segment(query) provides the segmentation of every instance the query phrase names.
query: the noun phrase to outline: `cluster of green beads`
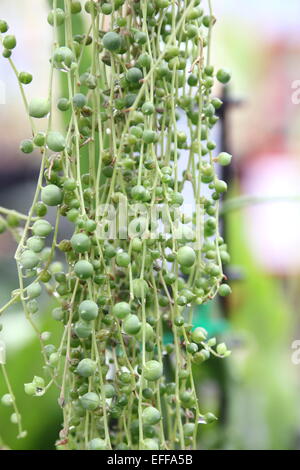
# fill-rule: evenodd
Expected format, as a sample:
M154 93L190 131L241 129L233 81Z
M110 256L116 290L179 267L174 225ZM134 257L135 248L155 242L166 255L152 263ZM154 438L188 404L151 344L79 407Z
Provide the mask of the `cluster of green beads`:
M207 302L218 293L223 296L230 294L230 287L224 283L222 264L230 261L226 245L219 233L219 202L228 185L217 177L215 165L229 165L232 157L226 153L215 155L216 144L211 138L211 130L218 121L217 112L223 103L211 93L216 80L225 85L231 78L226 69L215 71L210 62L211 37L215 21L210 2L206 5L200 0L162 0L64 1L61 9L55 0L47 19L55 37L51 60L51 85L48 96L27 102L24 89L32 80L30 73L18 72L12 60L12 53L16 43L5 21L0 21L3 54L11 63L19 81L26 109L31 121L33 136L22 141L19 149L27 155L38 149L43 158L36 194L21 234L16 255L20 285L14 296L22 302L26 316L39 336L47 373L44 378L37 377L25 385L25 393L37 397L43 395L51 385L58 386L63 416L63 424L57 444L58 448L79 449L196 449L199 424L214 421L214 414L200 411L192 370L213 355L225 358L229 353L225 344L208 337L206 330L193 325L193 307ZM40 332L35 320L39 307L38 300L44 290L57 302L52 314L53 320L61 323L63 332L60 345L49 344L49 335ZM125 226L119 227L119 237L99 236L110 231L110 208L119 216L120 202L135 208L128 214L128 224L136 227L136 236L129 237ZM154 236L148 215L154 205L164 205L171 233ZM184 215L184 185L191 185L197 210L192 217ZM68 93L55 101L52 85L54 74L67 77ZM69 221L73 234L70 239L58 240L61 218ZM86 34L74 34L74 18L81 14L86 24ZM63 116L68 124L63 132L52 125L55 112ZM56 207L56 222L52 225L47 218L49 207ZM36 131L36 119L45 119L45 132ZM186 160L185 171L180 175L178 164L180 158ZM88 173L82 174L83 159L88 159ZM173 341L165 344L163 336L168 332ZM7 227L7 220L0 220L1 232ZM89 67L83 66L89 56ZM201 231L201 244L196 244ZM178 237L178 220L181 231Z

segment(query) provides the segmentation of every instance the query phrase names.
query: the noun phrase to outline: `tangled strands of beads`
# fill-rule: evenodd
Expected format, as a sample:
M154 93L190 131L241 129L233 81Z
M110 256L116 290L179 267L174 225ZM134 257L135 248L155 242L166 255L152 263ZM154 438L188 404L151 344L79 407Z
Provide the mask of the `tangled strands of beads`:
M229 353L224 343L219 344L202 328L193 326L193 307L209 301L219 292L223 296L230 294L230 287L224 283L222 264L229 261L226 245L219 233L219 200L228 187L217 176L215 164L228 165L232 157L224 152L214 157L216 145L209 135L218 120L216 113L223 103L211 94L215 79L224 84L230 80L230 73L224 69L215 72L211 62L212 31L215 21L210 2L206 6L199 0L87 1L84 6L78 1L65 0L59 9L57 0L53 0L53 9L47 18L54 31L48 96L27 101L24 87L31 83L33 77L27 72L19 73L12 59L16 38L7 34L8 24L0 20L1 41L4 57L8 59L17 77L32 129L32 137L22 141L20 148L27 155L39 148L42 158L36 193L27 216L1 209L0 232L8 227L18 241L16 256L20 286L1 313L14 302L21 302L26 316L37 334L45 364L45 377L37 376L25 386L25 392L34 397L44 395L51 386L57 386L64 419L56 447L68 449L196 449L199 423L208 423L216 419L212 413L203 414L199 407L192 369L213 355L225 358ZM63 331L60 345L49 344L49 334L40 331L35 318L43 289L52 296L57 304L52 314L54 320L62 323ZM67 78L68 94L54 103L54 78L56 74ZM61 218L66 218L72 226L73 234L70 239L58 240ZM74 34L74 18L81 14L86 24L86 34ZM64 113L67 125L63 133L53 125L55 113ZM193 211L186 211L184 188L189 187L193 197ZM54 226L47 220L48 207L56 207L56 220ZM47 121L44 133L36 130L36 119ZM22 438L21 417L16 407L14 415ZM8 380L9 392L5 400L16 405ZM88 161L88 172L83 174L82 168Z

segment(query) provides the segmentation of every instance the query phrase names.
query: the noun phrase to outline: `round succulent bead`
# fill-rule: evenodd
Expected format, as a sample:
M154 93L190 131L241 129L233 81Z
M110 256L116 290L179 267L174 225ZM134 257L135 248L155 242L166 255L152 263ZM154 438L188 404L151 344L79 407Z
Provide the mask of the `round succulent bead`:
M113 6L109 3L103 3L101 7L101 12L105 15L109 15L111 14L113 10Z
M87 105L87 99L85 95L81 93L77 93L79 94L75 94L73 98L73 104L75 108L81 109L85 106Z
M85 358L80 361L76 369L76 373L82 377L84 377L86 378L91 376L94 375L97 366L95 361L92 360L88 358Z
M29 298L32 299L39 297L41 295L42 289L41 285L37 282L34 283L27 287L26 291Z
M218 163L222 166L225 166L230 165L232 159L232 155L226 152L223 152L219 154L217 158Z
M224 355L228 352L227 347L225 343L221 343L219 344L218 344L216 349L218 354L223 355Z
M131 190L131 194L133 199L138 201L142 201L143 200L145 196L146 190L143 185L135 185Z
M113 307L112 311L113 315L120 319L123 319L129 315L130 315L131 311L130 305L126 302L120 302L116 304Z
M142 107L142 110L143 114L149 116L153 114L155 109L153 103L149 102L145 102Z
M94 301L88 300L84 300L86 301L81 302L78 309L80 317L84 320L87 321L91 321L97 318L98 314L99 311L98 306Z
M151 66L151 58L149 54L148 53L144 53L140 55L137 61L137 64L141 67L143 67L149 70Z
M75 58L74 54L70 48L63 46L56 49L53 54L53 59L55 66L59 68L63 68L65 66L70 67L75 60Z
M89 392L80 397L80 401L81 405L85 410L92 411L96 410L99 407L100 403L99 397L96 393L92 392Z
M15 48L17 44L17 43L16 39L14 35L8 35L4 37L3 41L3 45L5 49L11 50Z
M114 386L111 384L105 384L103 387L105 395L105 397L109 399L114 397L116 394L116 392Z
M63 112L67 111L70 107L70 101L66 98L60 98L57 103L57 106L59 110Z
M56 9L49 12L47 20L50 25L53 26L56 24L56 26L61 26L65 21L65 12L60 8L56 8Z
M121 46L121 39L120 35L114 32L108 32L104 35L103 40L103 44L104 48L112 52L115 52L119 50Z
M186 246L179 248L178 252L177 253L177 260L180 265L185 267L189 267L193 266L196 260L196 254L192 247Z
M123 322L123 329L126 334L131 335L136 335L140 330L142 325L139 319L136 315L132 314L131 314L127 316Z
M197 344L198 344L206 340L208 335L207 331L203 328L202 327L198 327L192 331L192 341Z
M90 322L86 322L82 320L75 324L75 332L78 337L78 338L85 339L89 338L91 336L92 332L92 326Z
M63 199L63 194L61 190L58 186L51 184L49 185L44 187L41 192L41 196L42 202L48 206L56 206L61 204Z
M30 73L26 72L20 72L18 77L20 82L25 85L32 83L33 77Z
M154 425L158 423L161 419L161 413L155 407L149 406L143 410L142 415L143 423L147 425Z
M90 233L94 232L96 230L97 226L97 225L96 221L95 221L91 219L87 219L89 220L85 221L84 226L85 230Z
M142 298L148 294L149 290L149 289L148 285L146 281L142 279L134 279L132 285L134 296L138 298Z
M12 405L13 403L13 399L12 395L8 394L4 394L6 395L3 395L1 399L1 403L5 406L7 406L7 407Z
M128 267L131 261L130 256L125 252L121 252L117 254L116 259L116 264L121 267Z
M142 251L143 245L142 241L138 238L134 238L132 241L132 251L136 252L140 252Z
M141 31L137 31L134 36L134 40L137 44L142 45L146 43L147 41L147 34Z
M79 279L84 280L88 279L92 277L94 273L94 269L92 264L89 262L85 260L80 260L82 261L79 261L75 264L74 269L76 275Z
M24 269L32 269L36 267L39 263L39 258L36 253L31 250L25 250L22 254L20 258L20 263Z
M59 357L60 357L58 353L54 352L56 353L52 353L49 357L49 361L50 365L54 365L58 363L59 361Z
M39 98L34 98L30 101L29 106L29 114L31 117L38 118L43 118L47 116L49 114L50 110L50 104L48 100L49 99Z
M230 81L231 77L231 72L227 69L220 69L219 71L218 69L217 75L216 75L219 82L223 84L227 84Z
M144 388L142 394L143 392L143 397L147 400L152 399L154 394L153 390L150 388Z
M63 312L62 308L59 307L52 310L52 316L54 320L58 321L62 321L64 318L64 310Z
M51 254L51 250L52 252L50 245L49 247L45 247L42 251L40 255L42 260L42 261L47 262L51 261L50 260Z
M36 253L37 253L41 252L45 245L45 243L43 239L39 237L35 236L28 238L27 242L26 244L28 248Z
M187 81L188 85L192 87L195 86L197 86L198 82L198 77L194 74L190 74Z
M143 137L142 135L143 140L146 144L150 144L155 142L156 140L156 135L155 131L149 130L145 130L143 133Z
M74 191L76 189L77 185L76 181L72 178L67 178L64 182L63 186L65 190L70 191Z
M162 377L163 371L163 369L162 364L155 360L150 360L145 363L144 368L144 378L150 381L154 381L158 380Z
M143 339L143 334L144 332L146 342L147 341L149 341L153 340L154 335L154 331L152 326L148 323L145 324L145 329L143 332L142 328L137 335L137 337L141 342Z
M222 193L227 191L227 183L225 181L217 179L214 184L216 192L218 193Z
M32 396L36 394L36 386L32 383L26 383L28 384L24 384L24 388L25 394L30 395L28 396Z
M45 237L47 236L52 232L53 228L51 224L48 221L40 219L33 223L32 230L35 236Z
M35 136L33 140L34 144L38 147L43 147L45 144L46 137L44 133L42 132L38 132Z
M48 133L46 141L49 148L51 150L55 152L60 152L64 150L66 146L66 142L64 137L60 132L52 131Z
M230 286L227 284L222 284L219 288L218 292L220 296L225 297L231 294L232 291Z
M213 413L209 412L204 415L204 418L207 424L210 424L216 421L217 419L215 415Z
M8 23L4 20L0 19L0 31L1 33L5 33L7 32L9 28Z
M12 51L8 49L4 49L2 53L3 57L8 59L9 58L11 57L12 53Z
M82 6L80 1L78 0L72 0L71 5L71 13L74 14L79 14L82 10Z
M192 437L194 433L195 425L194 423L185 423L183 427L184 436L187 437Z
M194 353L198 352L198 347L196 343L191 343L187 345L187 351L191 354L196 354Z
M82 233L77 233L79 234L74 234L71 239L71 243L73 250L77 253L84 253L89 251L91 247L91 241L89 237L86 234Z
M136 67L132 67L132 68L128 70L126 74L126 78L129 83L139 83L139 81L143 78L143 74L141 70L140 69Z
M22 141L20 145L20 149L23 153L28 154L32 153L34 150L34 145L31 139L26 139Z
M183 195L177 192L173 192L170 197L170 203L173 205L178 207L182 205L184 201L184 199Z
M211 102L215 109L217 110L221 108L223 104L222 100L218 99L220 98L215 97L213 98L212 98Z
M35 300L37 299L34 299L30 300L27 304L27 308L30 313L33 314L37 313L39 310L39 306L37 301Z

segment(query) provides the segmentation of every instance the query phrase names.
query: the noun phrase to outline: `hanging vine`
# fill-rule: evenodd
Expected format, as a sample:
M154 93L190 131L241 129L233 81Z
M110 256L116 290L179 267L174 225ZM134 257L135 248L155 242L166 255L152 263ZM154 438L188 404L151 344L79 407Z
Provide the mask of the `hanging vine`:
M22 142L20 148L26 155L38 150L41 156L40 172L31 208L27 216L1 208L0 231L10 230L18 242L16 257L19 286L0 313L16 302L21 302L26 317L36 333L45 365L43 378L38 375L25 385L25 392L34 398L45 394L50 387L57 387L63 415L63 424L56 444L59 449L196 449L199 424L216 420L212 413L201 410L193 377L193 366L198 367L212 355L223 358L230 354L225 345L209 337L205 328L193 326L193 307L209 301L218 293L225 297L231 290L223 273L222 264L229 261L226 245L219 232L219 203L228 185L217 177L216 165L229 165L232 156L224 152L217 155L211 132L218 119L216 113L223 103L211 94L215 79L225 85L231 78L226 69L215 71L211 61L211 46L215 21L210 1L206 5L199 0L140 0L88 1L83 5L78 1L65 0L63 9L53 0L53 8L47 18L54 31L48 96L27 101L25 89L34 78L28 73L18 71L13 59L13 52L17 44L5 21L0 21L2 51L15 73L33 134ZM39 310L39 298L44 290L57 302L51 317L62 324L61 344L49 344L49 335L40 331L36 317ZM19 425L19 437L24 437L21 418L5 368L1 365L9 392L2 399L3 404L15 407L11 420ZM53 79L63 74L67 77L68 93L56 102ZM87 33L80 35L73 32L74 15L84 15ZM69 221L72 232L70 239L60 239L60 223L63 218ZM63 113L68 124L64 130L57 129L55 115ZM185 187L190 187L193 195L192 210L184 196ZM49 207L56 207L56 219L53 227L48 218ZM42 120L44 132L37 131L36 121ZM90 58L88 69L82 65L87 53ZM173 339L168 343L163 339L168 331ZM81 170L88 157L88 174Z

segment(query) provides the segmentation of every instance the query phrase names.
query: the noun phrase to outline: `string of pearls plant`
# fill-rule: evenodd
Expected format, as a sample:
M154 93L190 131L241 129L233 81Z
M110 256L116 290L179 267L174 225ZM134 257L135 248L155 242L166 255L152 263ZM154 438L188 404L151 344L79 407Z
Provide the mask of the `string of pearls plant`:
M45 364L44 371L25 384L25 392L34 398L45 394L50 387L57 387L63 415L62 428L56 444L58 449L196 449L199 424L216 420L212 413L200 411L192 369L213 355L223 358L230 354L225 344L208 337L206 329L193 326L193 307L209 301L217 294L228 295L231 290L224 280L222 264L229 261L226 245L219 233L219 200L228 187L217 175L215 165L229 165L232 156L224 152L215 156L216 143L210 138L211 130L218 120L216 113L223 103L211 94L215 78L224 85L231 79L227 69L215 71L211 63L212 30L215 22L210 1L206 5L200 0L151 0L75 1L65 0L63 9L53 0L53 8L47 18L54 32L53 47L50 63L50 83L48 96L27 101L25 89L33 79L30 73L18 71L13 61L13 52L17 43L4 19L0 21L2 52L15 72L32 129L32 136L21 142L21 149L26 155L38 150L41 155L40 172L32 205L27 216L1 208L0 231L10 230L18 242L16 256L19 284L10 301L0 310L1 314L13 303L20 302L27 318L37 335ZM53 320L61 323L62 334L60 345L49 344L49 335L40 331L35 316L39 309L38 299L44 289L54 300ZM19 425L19 437L24 437L21 419L5 368L1 365L9 391L2 399L3 404L15 407L11 420ZM54 74L67 76L68 94L55 101L54 88ZM192 215L186 214L183 190L187 184L192 188L194 209ZM69 221L73 234L69 239L59 240L59 228L62 217ZM84 15L87 33L79 36L73 33L75 15ZM66 128L61 132L53 123L55 113L65 113ZM47 219L48 206L57 208L55 227ZM84 158L88 158L89 171L84 175L81 169ZM44 133L36 130L37 119L43 119ZM163 337L168 332L174 340L166 344ZM186 165L183 174L178 167L183 159ZM89 57L89 67L83 67L85 57ZM64 43L58 42L64 28ZM156 220L150 217L155 208Z

